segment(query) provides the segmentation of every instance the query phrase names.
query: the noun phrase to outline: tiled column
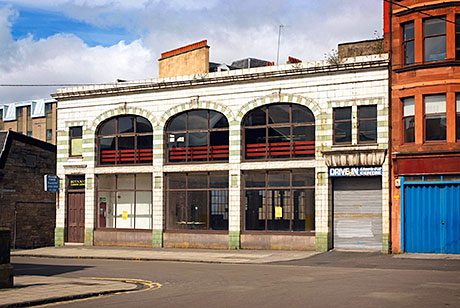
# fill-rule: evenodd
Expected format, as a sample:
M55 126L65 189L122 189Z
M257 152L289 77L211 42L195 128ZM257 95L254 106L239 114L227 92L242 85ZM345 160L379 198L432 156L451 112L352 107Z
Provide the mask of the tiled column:
M83 161L87 168L82 170L85 174L85 227L84 244L88 246L94 245L94 230L96 226L95 216L97 200L96 199L96 180L94 172L95 162L95 132L89 129L84 129L83 138L82 151Z
M163 173L162 171L164 151L163 145L164 141L163 131L163 127L158 126L154 128L153 153L153 163L154 167L153 180L153 205L152 247L163 247L164 216L164 186Z
M240 170L241 154L241 130L239 121L234 121L230 123L229 152L230 156L229 157L230 168L229 175L229 249L240 249L241 218L241 174Z
M60 180L59 183L59 187L58 203L56 207L56 216L55 239L55 247L64 246L65 240L65 196L66 192L65 187L65 171L63 166L63 162L67 161L68 145L68 135L65 130L57 131L57 146L58 150L57 159L57 174Z

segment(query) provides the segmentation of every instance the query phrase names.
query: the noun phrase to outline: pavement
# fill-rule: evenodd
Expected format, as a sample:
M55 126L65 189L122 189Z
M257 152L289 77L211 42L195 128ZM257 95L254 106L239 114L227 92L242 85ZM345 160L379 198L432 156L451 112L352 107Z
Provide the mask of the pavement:
M18 250L11 253L12 256L52 258L69 258L92 259L130 260L145 261L167 261L190 262L218 263L239 264L263 264L277 262L283 262L304 259L317 254L317 252L311 251L277 251L255 250L216 250L194 249L153 249L131 248L83 247L84 246L68 246L64 247L47 247L29 250Z

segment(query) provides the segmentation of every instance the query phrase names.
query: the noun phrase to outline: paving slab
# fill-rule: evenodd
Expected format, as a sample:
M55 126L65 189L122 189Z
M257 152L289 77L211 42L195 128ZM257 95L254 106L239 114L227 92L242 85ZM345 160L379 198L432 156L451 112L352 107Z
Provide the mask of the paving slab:
M110 248L69 246L71 247L49 247L27 250L12 251L11 256L37 257L58 258L75 258L98 259L131 260L154 261L169 261L192 262L221 263L258 264L305 259L317 254L317 252L311 251L277 251L255 250L221 250L187 249L147 249L125 248Z
M34 276L24 275L24 276L14 276L14 287L7 289L0 289L0 307L22 307L84 298L115 293L132 291L139 289L139 285L133 282L128 282L119 280L115 280L94 278L74 278L62 277Z

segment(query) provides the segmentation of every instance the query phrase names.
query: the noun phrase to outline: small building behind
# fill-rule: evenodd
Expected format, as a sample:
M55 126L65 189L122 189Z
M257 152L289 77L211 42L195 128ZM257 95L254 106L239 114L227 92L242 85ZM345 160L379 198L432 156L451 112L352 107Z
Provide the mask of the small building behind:
M0 227L5 227L11 229L11 245L16 248L30 248L53 245L54 239L56 197L54 193L44 192L44 175L56 173L56 146L34 138L12 131L0 131Z

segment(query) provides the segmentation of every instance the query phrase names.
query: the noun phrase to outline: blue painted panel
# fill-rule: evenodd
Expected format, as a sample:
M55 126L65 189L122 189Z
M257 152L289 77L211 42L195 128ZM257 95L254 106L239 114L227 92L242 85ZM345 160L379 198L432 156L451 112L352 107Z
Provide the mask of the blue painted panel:
M427 253L460 253L460 184L442 183L429 184L425 183L421 184L412 183L403 185L404 193L404 235L403 239L406 252Z

